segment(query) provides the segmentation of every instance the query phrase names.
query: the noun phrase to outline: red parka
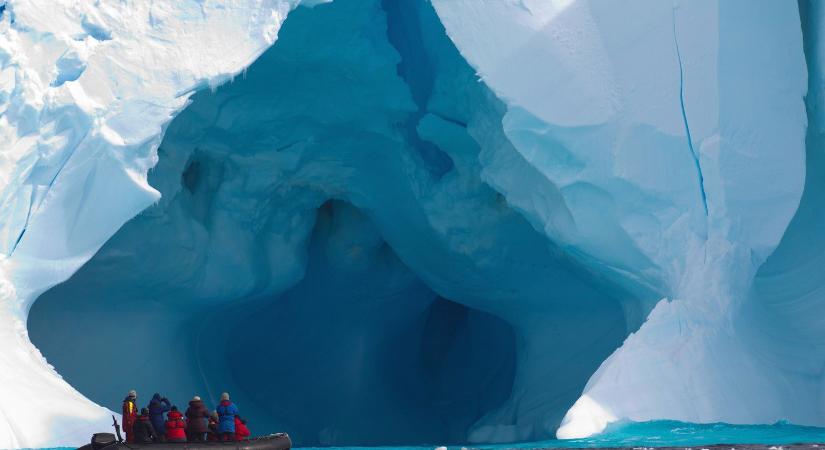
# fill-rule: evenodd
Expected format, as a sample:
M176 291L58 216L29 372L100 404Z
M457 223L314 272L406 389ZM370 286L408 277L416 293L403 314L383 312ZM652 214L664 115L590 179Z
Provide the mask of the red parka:
M171 411L167 415L168 419L165 424L166 428L166 439L172 441L186 440L186 432L185 434L186 424L182 418L182 414L178 411Z
M234 419L235 423L235 440L240 441L249 438L250 432L248 428L241 420L237 415Z
M134 398L130 397L126 397L123 402L122 409L122 413L123 429L127 436L127 442L131 443L134 442L133 427L137 419L137 409Z

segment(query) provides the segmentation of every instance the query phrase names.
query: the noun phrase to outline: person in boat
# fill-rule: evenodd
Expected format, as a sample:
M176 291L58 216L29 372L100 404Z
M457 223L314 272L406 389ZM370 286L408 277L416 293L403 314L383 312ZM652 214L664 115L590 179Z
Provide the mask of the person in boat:
M191 442L200 442L205 441L205 435L208 430L208 425L209 411L204 404L200 397L196 395L190 402L185 414L188 423L187 428L187 439Z
M221 401L216 410L219 416L218 430L221 440L228 441L234 440L235 428L235 417L239 411L235 404L230 401L229 393L224 392L221 396Z
M137 394L135 390L130 390L123 402L122 409L122 413L123 429L126 435L126 439L127 443L134 443L134 436L133 427L137 419L137 405L136 407Z
M246 425L246 420L242 419L239 415L235 415L234 421L235 421L235 441L241 441L250 437L250 431Z
M217 411L212 411L209 418L208 423L208 428L207 437L208 441L219 441L219 417Z
M148 408L142 408L142 409L133 426L134 442L136 443L143 444L154 443L157 439L157 435L150 419Z
M181 414L176 406L172 406L168 414L168 418L165 424L166 432L165 436L167 442L186 442L186 428L187 426L183 419L183 415Z
M164 413L169 412L171 407L171 404L167 398L162 396L158 393L155 393L150 401L148 406L150 419L152 424L159 436L161 436L160 440L163 440L166 432Z

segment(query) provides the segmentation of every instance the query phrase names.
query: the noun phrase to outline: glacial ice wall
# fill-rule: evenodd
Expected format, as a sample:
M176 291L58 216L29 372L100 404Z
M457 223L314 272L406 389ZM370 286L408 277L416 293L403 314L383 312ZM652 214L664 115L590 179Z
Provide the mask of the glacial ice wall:
M667 419L761 423L783 419L822 426L820 348L819 174L823 140L821 26L824 8L816 2L631 0L488 1L484 0L340 0L292 12L270 49L293 2L157 2L137 7L9 2L0 21L0 128L11 144L3 144L0 227L3 236L1 336L10 344L0 355L0 399L36 398L10 415L0 402L0 447L42 446L83 443L91 430L107 427L105 406L117 410L124 391L136 387L143 397L160 389L180 403L196 392L210 400L229 389L259 433L287 429L300 444L356 444L497 442L581 436L599 432L609 421ZM44 421L42 401L61 406ZM117 364L99 364L101 354L119 356Z
M505 2L433 1L452 39L487 84L509 105L503 127L512 144L556 185L577 226L567 228L547 226L545 230L554 241L602 264L605 271L617 271L659 287L671 301L661 301L640 328L598 369L560 427L558 437L579 437L597 432L615 418L646 420L664 417L687 421L767 422L784 419L805 423L818 422L818 416L798 407L797 396L775 387L777 380L758 355L748 352L733 325L756 271L777 245L798 204L804 178L804 153L806 73L799 14L794 3L764 2L626 2L616 15L616 2L521 2L519 9ZM479 27L462 26L465 17L473 17ZM517 196L511 203L530 202Z

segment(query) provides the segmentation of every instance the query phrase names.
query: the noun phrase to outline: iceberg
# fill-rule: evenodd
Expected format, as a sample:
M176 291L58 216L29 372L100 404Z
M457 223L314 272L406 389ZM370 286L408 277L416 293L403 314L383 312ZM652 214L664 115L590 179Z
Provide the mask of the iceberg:
M825 426L821 405L823 272L822 255L823 135L823 16L819 2L607 0L334 0L244 0L227 4L196 1L137 3L0 1L0 338L0 448L75 446L108 426L126 391L137 388L140 404L159 390L181 406L196 393L209 403L228 390L257 434L287 429L298 446L506 442L590 436L617 420L758 423L782 421Z

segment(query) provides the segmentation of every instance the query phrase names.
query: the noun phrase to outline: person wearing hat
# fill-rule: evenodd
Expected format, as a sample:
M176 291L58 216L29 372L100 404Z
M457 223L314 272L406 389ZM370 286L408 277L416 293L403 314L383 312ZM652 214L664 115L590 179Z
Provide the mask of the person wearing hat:
M155 430L159 436L161 441L163 440L166 432L164 414L170 411L171 405L170 401L165 397L161 396L159 393L155 393L150 401L148 406L150 419Z
M136 404L137 394L135 390L131 390L123 401L122 410L123 429L126 435L126 439L127 443L134 443L134 438L133 427L137 419L137 408Z
M167 416L168 418L165 424L166 430L166 440L169 442L186 442L186 433L185 431L187 427L182 415L176 406L172 406Z
M141 444L147 444L155 442L158 437L152 424L149 416L149 412L148 408L143 408L137 418L133 426L134 442Z
M189 406L185 413L188 422L187 435L187 440L191 442L200 442L205 441L205 435L208 430L208 426L209 410L205 407L204 403L199 396L195 395L189 403Z
M219 417L217 411L212 411L208 420L208 428L207 437L208 441L218 441L219 439L218 426L219 428Z
M219 424L218 429L221 440L228 441L234 440L235 436L235 417L239 412L237 407L231 401L228 393L224 392L221 396L221 401L216 410L219 416Z

